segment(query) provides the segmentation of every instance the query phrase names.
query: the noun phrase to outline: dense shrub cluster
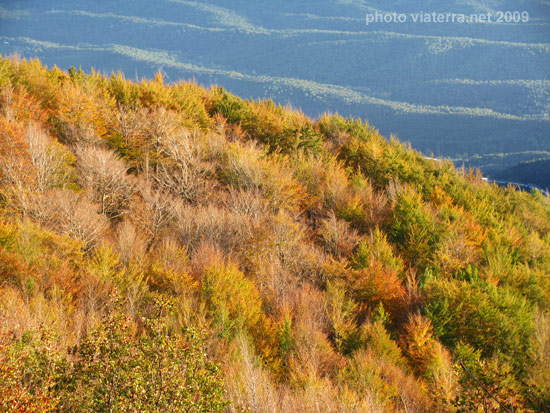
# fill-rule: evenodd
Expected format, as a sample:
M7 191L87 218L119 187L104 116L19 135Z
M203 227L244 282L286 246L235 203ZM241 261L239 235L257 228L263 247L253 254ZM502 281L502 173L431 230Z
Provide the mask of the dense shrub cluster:
M484 183L478 172L456 170L449 162L429 160L393 139L388 141L366 122L327 114L315 120L269 101L245 101L220 88L203 89L192 83L165 84L160 74L154 80L128 81L122 76L47 69L37 61L0 59L0 411L358 411L546 411L550 405L550 314L550 201L539 192L525 193Z

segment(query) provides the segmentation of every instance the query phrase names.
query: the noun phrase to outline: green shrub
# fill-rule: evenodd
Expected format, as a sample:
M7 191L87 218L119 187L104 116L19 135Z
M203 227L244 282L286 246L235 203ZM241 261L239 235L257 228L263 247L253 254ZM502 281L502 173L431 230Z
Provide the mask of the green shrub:
M262 319L262 302L258 291L253 282L245 278L244 274L233 264L222 265L214 264L206 269L202 279L201 290L203 296L206 301L220 331L223 336L232 336L241 329L251 330L258 326Z
M143 332L137 336L134 326L122 313L119 305L115 300L115 306L91 332L78 348L74 371L69 372L62 386L64 400L63 409L83 411L107 412L111 411L192 412L223 412L228 405L225 401L220 367L209 361L205 353L203 334L191 328L178 333L169 328L168 317L172 306L162 301L157 301L155 316L142 318Z
M411 190L407 190L398 196L397 200L393 213L393 221L389 225L388 232L390 236L390 240L397 245L409 264L423 270L433 263L434 255L437 249L439 240L441 235L441 230L435 218L429 208L424 204L420 195Z
M470 283L465 281L451 280L432 280L425 285L426 304L423 310L433 323L434 333L444 344L454 348L461 340L479 350L484 357L490 357L493 353L498 352L502 354L504 360L512 364L518 374L525 371L531 362L529 348L534 331L533 322L533 307L522 297L505 287L498 287L485 281Z

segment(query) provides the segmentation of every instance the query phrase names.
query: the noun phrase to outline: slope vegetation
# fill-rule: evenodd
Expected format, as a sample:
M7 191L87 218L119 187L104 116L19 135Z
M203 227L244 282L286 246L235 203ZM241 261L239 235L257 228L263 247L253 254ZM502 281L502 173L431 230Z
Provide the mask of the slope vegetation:
M192 83L165 84L160 73L153 80L129 81L122 76L47 69L38 61L0 59L0 411L247 411L286 412L471 411L483 406L488 411L544 411L550 403L550 315L550 201L539 192L526 193L483 183L480 173L456 170L450 162L429 160L394 139L387 140L365 121L327 114L314 121L297 111L266 101L245 101L216 86L207 90ZM240 20L215 9L224 25L245 24Z

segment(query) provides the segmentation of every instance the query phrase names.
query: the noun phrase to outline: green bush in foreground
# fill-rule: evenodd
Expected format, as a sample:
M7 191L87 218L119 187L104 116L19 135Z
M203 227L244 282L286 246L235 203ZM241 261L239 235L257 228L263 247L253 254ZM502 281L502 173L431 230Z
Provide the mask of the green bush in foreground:
M136 326L122 313L120 301L115 301L115 306L100 322L71 354L63 355L51 351L50 346L55 338L42 335L38 341L31 332L8 346L5 339L0 349L0 394L0 407L3 412L40 411L80 411L91 412L136 411L159 412L222 412L226 407L221 370L219 366L207 360L202 334L194 329L188 329L177 335L168 328L167 318L171 305L159 301L156 305L157 316L141 318L142 333L136 338Z

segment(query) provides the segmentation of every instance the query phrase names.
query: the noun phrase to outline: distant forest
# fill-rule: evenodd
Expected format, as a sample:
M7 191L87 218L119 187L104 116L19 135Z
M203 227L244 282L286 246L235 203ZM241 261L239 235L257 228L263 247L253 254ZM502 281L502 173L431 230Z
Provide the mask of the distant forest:
M550 188L550 160L546 159L544 160L538 160L527 162L523 162L518 165L495 174L494 177L496 179L520 183L530 183L547 190Z

